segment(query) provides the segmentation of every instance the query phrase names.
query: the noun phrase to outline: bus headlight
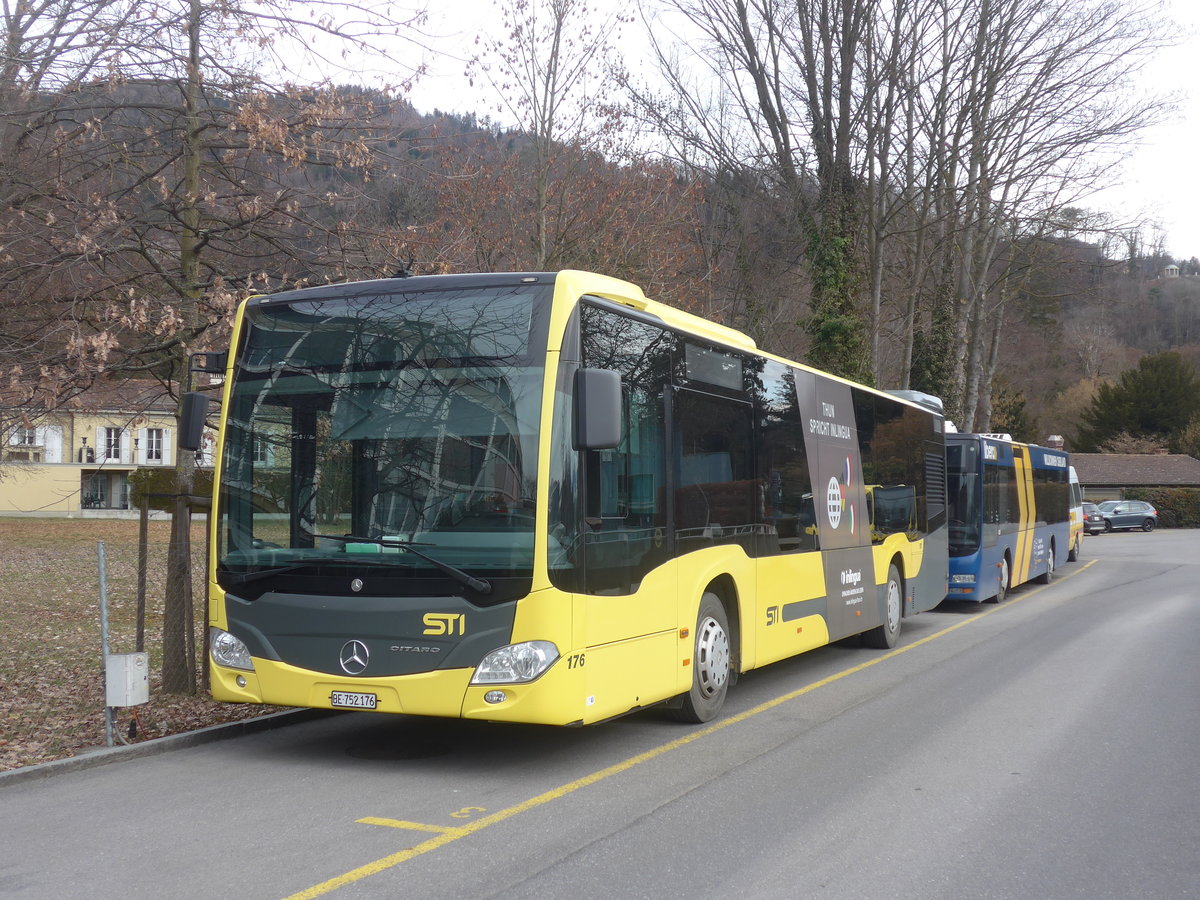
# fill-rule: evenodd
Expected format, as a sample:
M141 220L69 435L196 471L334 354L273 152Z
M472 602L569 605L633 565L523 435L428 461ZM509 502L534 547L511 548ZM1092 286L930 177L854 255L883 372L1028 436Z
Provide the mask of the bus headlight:
M958 584L971 584L975 583L975 576L972 574L953 574L950 579L951 583Z
M471 684L516 683L533 681L545 672L559 657L559 652L553 643L545 641L532 641L499 648L486 655L480 663L471 679Z
M217 628L210 628L210 645L212 659L218 664L225 667L253 671L254 668L248 648L241 640L229 633Z

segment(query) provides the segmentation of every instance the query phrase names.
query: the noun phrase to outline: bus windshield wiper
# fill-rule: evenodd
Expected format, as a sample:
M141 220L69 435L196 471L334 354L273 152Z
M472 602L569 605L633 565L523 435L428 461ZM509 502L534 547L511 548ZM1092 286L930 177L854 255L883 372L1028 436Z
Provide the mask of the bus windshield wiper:
M418 549L419 543L393 538L375 538L347 535L342 536L321 534L316 534L312 536L347 543L369 543L384 547L394 547L402 549L417 556L460 583L482 594L491 593L492 585L485 579L477 578L462 570L441 561Z
M218 573L223 575L233 584L241 585L276 575L331 563L344 564L351 562L364 565L391 565L381 560L362 559L340 556L335 557L314 557L275 567L242 573L233 572L227 569L220 569Z

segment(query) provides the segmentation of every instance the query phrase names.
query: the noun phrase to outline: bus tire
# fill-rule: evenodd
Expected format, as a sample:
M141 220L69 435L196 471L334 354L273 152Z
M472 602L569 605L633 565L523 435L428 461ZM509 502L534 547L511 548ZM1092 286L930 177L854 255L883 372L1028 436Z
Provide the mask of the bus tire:
M1069 550L1067 558L1069 562L1074 562L1078 560L1081 552L1082 535L1079 535Z
M706 722L716 717L724 703L732 673L732 660L727 613L719 597L711 591L705 591L698 610L692 658L692 688L682 696L682 703L676 708L668 707L668 715L679 721L696 724Z
M1055 546L1053 541L1051 541L1047 558L1046 571L1036 577L1036 581L1040 584L1049 584L1052 582L1055 569Z
M1001 562L996 594L987 601L998 604L1004 602L1009 587L1010 575L1010 567L1008 558L1006 554Z
M864 646L876 649L891 649L898 643L902 625L903 584L897 568L893 563L889 568L885 599L883 624L863 633L862 642Z

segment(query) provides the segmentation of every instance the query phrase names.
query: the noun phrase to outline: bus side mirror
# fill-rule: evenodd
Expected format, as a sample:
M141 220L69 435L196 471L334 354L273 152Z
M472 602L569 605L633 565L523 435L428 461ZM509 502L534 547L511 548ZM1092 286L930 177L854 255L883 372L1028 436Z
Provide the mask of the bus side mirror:
M179 444L183 449L193 451L200 450L208 403L208 397L198 392L188 392L183 395L180 418L180 429Z
M593 450L614 449L621 443L622 399L620 376L616 371L601 369L578 369L575 378L575 448L581 450Z
M192 353L190 357L190 371L215 374L224 374L229 356L227 350L217 352L200 352Z

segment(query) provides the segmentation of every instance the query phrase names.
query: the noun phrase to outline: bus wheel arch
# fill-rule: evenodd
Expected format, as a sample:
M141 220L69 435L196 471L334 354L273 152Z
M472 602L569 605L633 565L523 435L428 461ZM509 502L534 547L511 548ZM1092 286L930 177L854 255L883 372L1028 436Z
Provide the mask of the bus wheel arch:
M709 721L719 714L737 669L736 602L730 599L731 585L725 585L724 577L714 580L704 591L699 604L693 636L691 661L692 683L689 691L667 704L668 715L679 721L696 724Z
M883 622L878 626L862 634L862 642L865 646L877 649L892 649L898 642L902 626L905 588L902 561L898 556L890 562L887 582L884 589L883 604Z

